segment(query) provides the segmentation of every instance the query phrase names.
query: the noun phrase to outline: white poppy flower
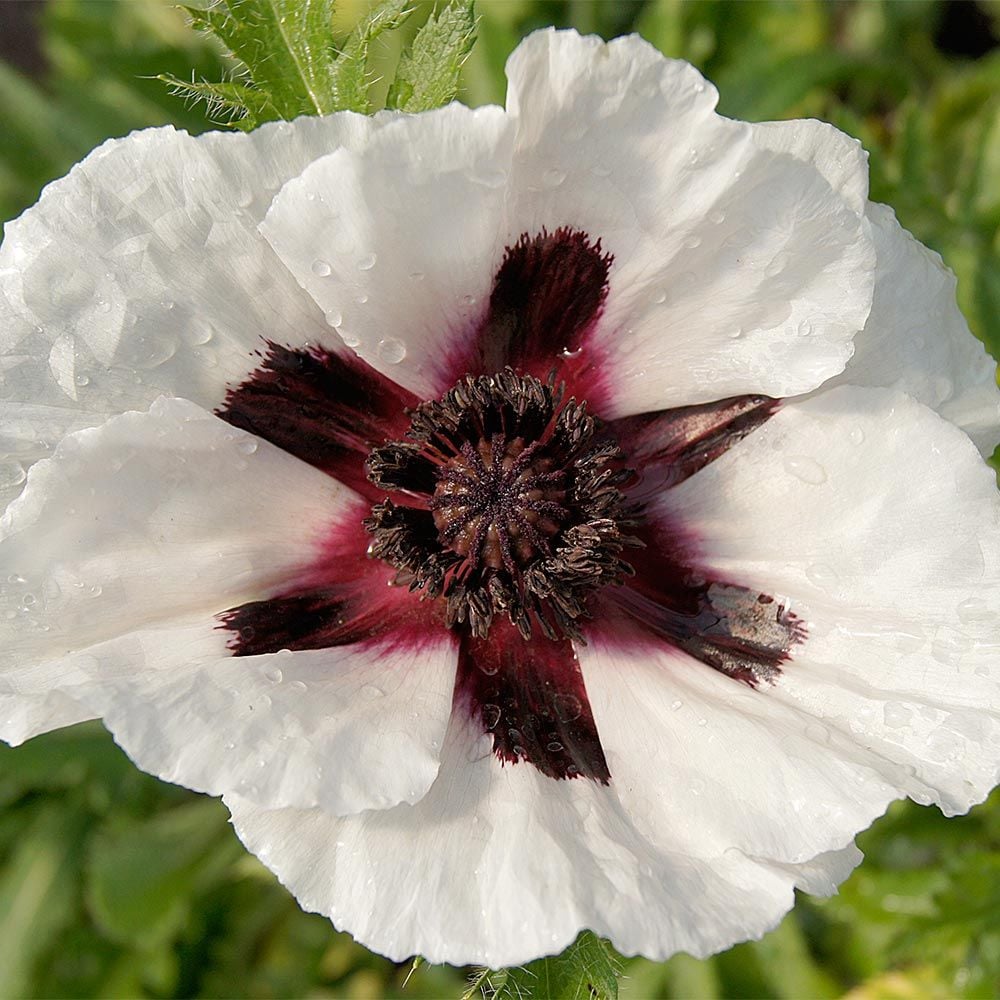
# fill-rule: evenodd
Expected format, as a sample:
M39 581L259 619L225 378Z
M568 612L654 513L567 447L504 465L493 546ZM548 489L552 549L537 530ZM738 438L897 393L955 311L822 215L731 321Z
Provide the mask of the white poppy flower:
M1000 514L993 474L979 455L1000 437L1000 403L991 363L956 311L952 275L867 196L865 155L856 142L818 121L749 125L716 115L717 92L689 65L664 58L635 36L610 42L550 30L531 35L510 58L508 107L310 119L194 139L167 127L105 143L8 228L0 257L3 440L9 507L2 523L0 734L8 742L97 716L142 769L226 800L239 835L303 903L386 956L505 966L561 949L587 926L630 955L708 954L773 927L792 905L794 887L829 894L860 859L851 838L903 795L958 813L986 797L1000 762L997 638Z

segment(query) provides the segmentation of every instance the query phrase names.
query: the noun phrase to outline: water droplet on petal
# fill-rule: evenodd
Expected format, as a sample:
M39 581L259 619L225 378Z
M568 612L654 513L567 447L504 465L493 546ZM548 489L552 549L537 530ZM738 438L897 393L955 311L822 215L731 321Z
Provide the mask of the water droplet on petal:
M672 702L670 707L672 711L677 711L681 709L684 703L680 700L676 700Z
M307 690L307 686L302 680L292 681L289 685L289 689L299 693L305 692Z
M359 270L364 271L370 270L375 266L377 259L376 254L372 253L367 255L359 260L357 266Z
M495 728L501 717L501 710L499 706L495 704L485 704L482 708L482 721L487 730L491 730Z
M849 433L849 439L852 444L859 445L865 440L865 432L859 427L853 427Z
M799 323L797 332L800 337L808 337L812 335L814 331L812 323L808 320L804 320Z
M546 171L543 176L544 183L550 187L557 187L566 179L566 172L557 168L553 168Z
M311 269L314 274L319 277L326 277L330 275L332 271L331 265L326 260L318 259L312 263Z
M804 572L808 580L825 591L832 592L837 589L839 582L839 577L835 570L831 567L824 564L819 563L808 566Z
M238 450L242 453L246 455L254 454L258 450L259 444L256 438L251 437L247 437L240 440L237 445Z
M264 670L264 676L271 684L280 684L283 678L283 674L281 669L276 667L270 667Z
M694 249L701 245L702 241L701 237L692 233L684 239L682 244L685 249Z
M379 341L378 348L379 357L388 364L397 364L403 361L407 353L405 344L397 338L390 337Z
M384 691L375 685L367 684L360 689L362 695L369 699L373 700L384 696Z
M19 485L25 481L26 477L26 472L20 462L13 460L4 463L0 463L0 489L10 488Z
M811 485L819 485L827 481L827 475L823 466L813 459L807 456L796 455L787 457L784 462L785 471L802 481Z
M961 602L957 608L957 614L960 621L965 624L987 624L992 618L987 603L981 598L972 597Z
M900 728L908 724L912 717L912 710L900 703L896 702L889 702L884 705L883 713L885 725L890 728Z
M788 255L783 252L779 252L764 268L765 275L769 277L775 277L783 272L788 265L789 261Z
M722 224L726 220L726 215L724 211L720 209L716 209L709 213L708 217L710 222L716 225Z
M557 714L561 721L568 722L576 720L582 713L582 705L579 699L575 695L561 694L557 694L555 698L555 706Z

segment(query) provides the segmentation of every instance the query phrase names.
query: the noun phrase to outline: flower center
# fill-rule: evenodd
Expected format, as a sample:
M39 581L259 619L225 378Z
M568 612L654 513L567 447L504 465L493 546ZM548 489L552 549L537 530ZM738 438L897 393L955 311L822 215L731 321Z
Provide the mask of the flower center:
M551 458L540 457L538 442L528 445L520 438L508 441L501 435L494 435L490 441L480 441L477 447L466 441L461 452L442 468L431 506L440 541L462 557L476 559L495 570L504 568L512 574L527 567L540 556L552 553L550 542L570 514L566 507L565 470L553 470Z
M586 616L589 596L606 585L618 585L634 571L620 556L625 548L639 544L627 531L637 523L638 507L625 499L621 488L634 478L615 442L602 432L600 422L574 399L564 400L564 388L507 370L493 375L463 378L439 400L422 403L412 411L408 441L388 443L371 451L367 465L369 479L383 490L402 495L375 505L365 525L374 537L369 552L400 570L396 580L444 601L448 626L465 626L477 637L485 637L496 614L505 614L527 639L536 624L548 637L581 637L577 619Z

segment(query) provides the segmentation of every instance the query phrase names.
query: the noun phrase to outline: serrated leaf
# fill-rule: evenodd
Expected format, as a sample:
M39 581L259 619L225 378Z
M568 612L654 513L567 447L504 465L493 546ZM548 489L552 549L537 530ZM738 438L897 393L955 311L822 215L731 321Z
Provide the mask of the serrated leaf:
M205 101L210 119L244 129L251 129L276 116L266 96L260 91L246 84L234 81L215 83L204 81L187 82L173 76L164 74L157 78L170 85L175 96L195 101Z
M617 1000L620 965L618 957L609 944L586 930L560 955L535 961L523 967L497 971L483 970L475 974L462 1000L475 1000L479 997L493 1000Z
M304 114L325 114L338 110L330 84L335 55L332 40L333 0L226 0L207 9L187 8L195 27L215 35L245 65L252 84L263 93L279 118L292 118Z
M416 35L411 45L401 56L395 77L387 98L387 106L411 113L429 110L440 107L454 99L458 91L461 67L471 50L476 38L476 23L473 0L451 0L437 14L433 14Z
M390 0L377 6L361 19L343 46L333 68L332 87L339 109L367 113L371 111L368 94L369 80L368 65L368 54L371 43L384 32L394 30L402 25L412 12L412 7L407 8L405 0Z

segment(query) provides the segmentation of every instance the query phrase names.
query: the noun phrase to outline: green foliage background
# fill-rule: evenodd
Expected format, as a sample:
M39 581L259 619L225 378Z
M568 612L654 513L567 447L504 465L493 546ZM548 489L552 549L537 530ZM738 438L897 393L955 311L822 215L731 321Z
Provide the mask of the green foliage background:
M219 803L139 774L98 726L85 725L0 751L0 996L148 997L460 997L466 989L505 996L589 996L572 969L587 968L598 997L613 993L616 974L622 998L802 997L909 998L1000 997L1000 793L962 819L945 820L935 811L900 803L860 839L868 860L831 901L802 897L794 912L771 935L704 962L680 956L665 964L617 957L593 937L580 939L570 967L555 961L495 975L445 968L396 966L365 951L320 918L302 913L266 870L240 849ZM722 113L750 120L810 116L826 119L862 139L871 154L873 198L893 204L901 220L957 270L961 303L975 331L997 355L1000 343L1000 47L973 58L948 52L944 2L686 2L682 0L479 0L479 40L462 69L463 97L472 104L503 100L503 61L525 32L545 24L571 25L609 37L635 29L669 55L687 57L719 85ZM34 201L43 183L60 175L104 138L168 121L197 132L211 126L205 114L227 111L179 99L157 76L196 82L231 79L233 66L213 40L189 30L184 13L161 0L52 0L30 4L39 26L40 58L27 72L0 61L0 218L11 218ZM415 13L399 32L382 34L371 43L372 84L357 99L383 105L397 58L431 11L417 0ZM957 5L973 39L1000 34L1000 5ZM362 0L344 1L334 23L343 40L368 9ZM424 97L404 78L388 100L412 108ZM0 5L0 33L12 15L9 3Z

